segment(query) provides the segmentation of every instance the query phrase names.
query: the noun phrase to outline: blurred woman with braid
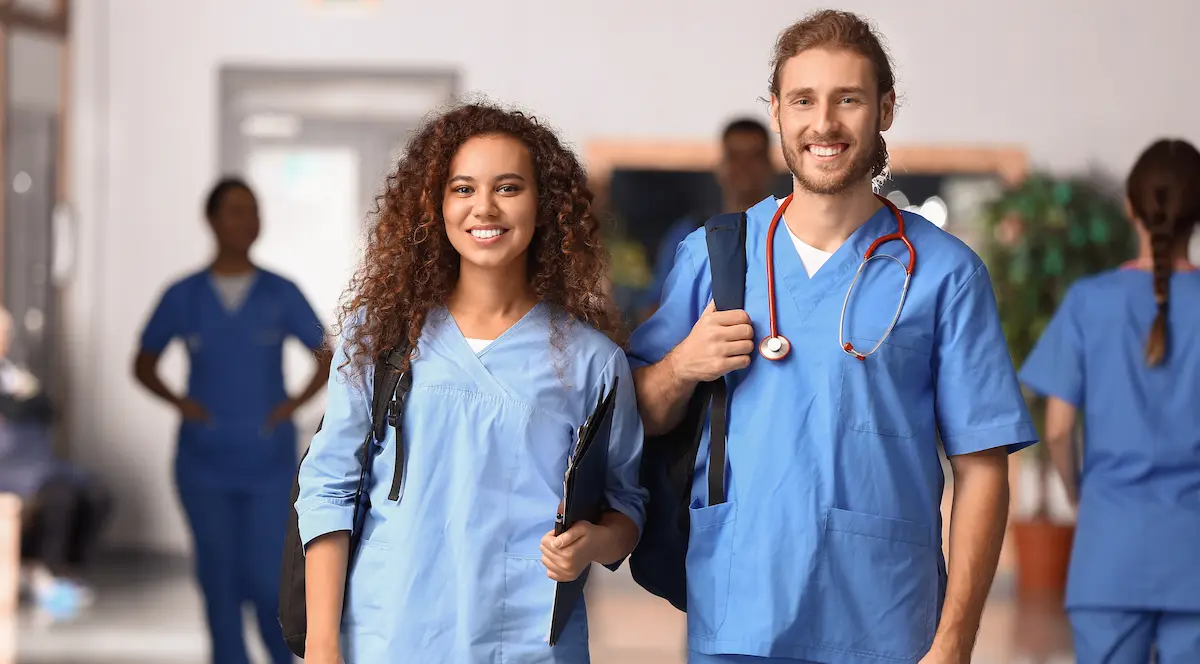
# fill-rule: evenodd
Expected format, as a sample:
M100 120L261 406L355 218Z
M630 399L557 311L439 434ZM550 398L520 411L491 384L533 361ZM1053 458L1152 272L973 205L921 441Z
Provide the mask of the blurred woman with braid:
M1126 183L1126 207L1140 237L1139 257L1116 270L1079 280L1070 290L1019 375L1028 388L1048 398L1044 436L1056 467L1078 507L1078 519L1066 598L1079 664L1147 664L1155 651L1158 664L1200 663L1200 305L1200 273L1186 259L1188 242L1200 219L1200 152L1183 140L1159 140L1138 158ZM1084 426L1082 462L1078 468L1071 444L1078 416Z

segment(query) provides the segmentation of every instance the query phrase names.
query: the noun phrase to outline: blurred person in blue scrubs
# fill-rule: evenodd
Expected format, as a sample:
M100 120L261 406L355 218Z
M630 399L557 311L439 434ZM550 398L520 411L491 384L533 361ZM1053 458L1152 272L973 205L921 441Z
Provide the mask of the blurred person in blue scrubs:
M771 80L771 117L794 181L792 194L780 201L770 195L746 210L746 310L715 311L704 229L692 233L679 245L659 310L634 332L629 352L647 434L660 435L677 425L697 385L724 375L729 384L725 501L707 504L708 425L703 432L693 483L686 571L689 663L968 664L997 562L1008 515L1008 455L1037 441L1003 335L990 278L982 260L962 242L915 213L902 212L874 193L873 180L887 171L888 156L883 134L893 123L896 95L891 61L870 25L854 14L823 10L785 29L777 42ZM943 469L938 448L939 436L952 467L955 481L947 568L942 552ZM875 244L876 259L855 279L869 249ZM904 276L914 257L911 284Z
M1158 140L1147 148L1135 163L1126 184L1126 208L1139 237L1139 256L1121 267L1074 282L1018 375L1026 386L1047 398L1045 434L1054 464L1079 512L1065 601L1073 628L1077 661L1081 664L1147 664L1155 651L1158 664L1200 663L1200 436L1200 272L1187 261L1188 242L1200 220L1200 152L1183 140ZM1082 467L1074 444L1076 427L1083 424Z
M133 373L143 386L178 410L181 416L175 460L175 480L193 538L197 578L204 597L214 664L248 664L241 607L248 601L255 607L259 629L275 664L292 662L277 619L279 573L290 506L290 484L297 466L296 431L291 418L298 407L320 391L328 377L329 356L322 323L295 283L254 264L249 253L260 232L259 205L249 185L238 179L223 179L212 189L204 209L218 248L211 265L168 286L143 330ZM314 351L314 375L297 397L286 394L283 370L283 343L290 335ZM175 338L185 341L191 365L186 393L174 394L157 376L158 359L168 345Z
M721 158L715 173L722 195L722 210L697 210L676 221L665 231L654 260L653 269L653 281L645 293L646 300L642 314L643 319L651 315L658 307L666 280L673 266L678 245L691 233L702 226L707 219L722 212L734 212L749 208L769 194L775 171L772 163L770 133L763 123L751 118L739 118L728 123L723 130L721 138Z

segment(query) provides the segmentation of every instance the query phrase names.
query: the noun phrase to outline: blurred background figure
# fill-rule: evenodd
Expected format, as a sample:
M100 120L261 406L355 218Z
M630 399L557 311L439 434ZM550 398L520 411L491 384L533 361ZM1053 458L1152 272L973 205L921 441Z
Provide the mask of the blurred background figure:
M10 493L22 498L22 586L38 608L41 618L53 621L73 618L90 605L93 598L92 590L83 582L81 573L94 552L96 543L112 507L110 494L94 476L57 457L52 447L51 428L55 410L38 379L8 358L14 322L8 311L0 308L0 493Z
M721 208L697 209L671 224L667 229L658 247L653 264L653 280L645 293L645 302L640 313L643 319L649 317L658 307L664 284L673 266L677 246L688 234L702 227L706 220L718 214L746 210L771 193L771 186L777 175L772 162L770 133L763 122L750 118L741 118L726 124L721 136L720 159L715 176L721 192Z
M648 288L653 277L646 247L631 235L628 220L614 208L606 182L597 178L592 184L594 197L593 202L593 216L601 226L601 236L610 259L610 273L606 280L606 292L614 301L621 312L627 326L632 326L636 321Z
M242 604L249 600L255 607L259 630L275 664L292 662L277 620L279 572L290 505L290 487L297 463L293 412L323 387L330 369L321 321L298 289L290 280L254 265L249 256L260 229L257 199L245 181L229 178L216 183L203 208L218 248L211 265L172 284L161 298L143 332L134 370L139 383L178 410L181 417L174 478L193 536L197 579L204 594L214 664L250 664L243 635ZM288 335L300 339L314 354L313 377L300 395L289 398L284 387L283 344ZM156 372L160 355L176 337L186 342L191 363L187 393L175 395Z
M1200 219L1200 151L1184 140L1159 140L1137 159L1126 185L1126 207L1138 236L1138 256L1119 268L1079 279L1068 292L1020 373L1024 384L1047 398L1044 434L1054 464L1079 512L1066 601L1073 628L1078 664L1145 664L1156 651L1158 664L1200 663L1200 576L1195 569L1200 556L1200 361L1200 273L1188 260L1188 243ZM1081 469L1075 432L1083 424Z

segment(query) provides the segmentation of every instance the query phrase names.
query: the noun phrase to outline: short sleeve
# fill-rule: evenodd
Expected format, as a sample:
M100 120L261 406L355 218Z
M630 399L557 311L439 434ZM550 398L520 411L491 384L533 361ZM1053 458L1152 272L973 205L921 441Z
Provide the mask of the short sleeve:
M1078 311L1081 299L1072 286L1022 366L1019 375L1020 381L1032 391L1042 396L1056 397L1078 408L1082 406L1084 399L1084 345L1083 330Z
M695 229L695 222L689 217L676 222L668 228L661 241L656 254L653 269L654 278L649 290L648 296L656 303L661 301L668 277L674 266L679 244Z
M302 543L306 546L314 539L325 534L352 529L355 497L362 468L361 448L366 432L371 431L369 387L373 379L373 367L364 367L365 374L345 376L338 368L347 361L345 336L338 343L332 358L327 388L327 404L322 426L313 438L298 472L298 498L294 506L298 516L298 528Z
M609 466L606 497L609 508L620 512L630 518L637 526L640 535L645 523L645 506L649 493L639 482L639 471L643 445L643 425L638 411L634 385L627 359L623 351L616 349L606 365L601 381L606 386L617 385L608 453ZM622 560L606 566L614 571L620 567Z
M310 349L317 350L324 344L325 331L322 323L310 304L298 287L293 282L287 282L285 300L285 323L288 333L296 337Z
M184 334L183 325L186 304L183 284L179 283L168 288L160 298L142 332L140 339L140 351L157 354L161 354L175 337Z
M990 278L984 264L980 265L940 313L934 348L934 361L937 421L939 430L947 455L960 455L1001 447L1012 453L1038 442L1016 375L1003 331Z
M655 313L637 328L631 336L628 359L630 366L636 369L659 362L670 351L688 336L710 298L711 287L707 269L703 270L694 256L688 242L684 241L677 245L674 264L664 283L660 304Z

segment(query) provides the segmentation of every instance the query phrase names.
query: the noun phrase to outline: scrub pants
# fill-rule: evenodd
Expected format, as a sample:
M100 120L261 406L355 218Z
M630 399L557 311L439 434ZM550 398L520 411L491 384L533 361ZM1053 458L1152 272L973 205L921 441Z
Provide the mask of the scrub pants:
M290 478L241 489L218 487L177 474L178 491L193 536L196 574L203 596L212 645L212 664L251 664L244 639L243 604L248 601L254 605L259 631L274 664L291 664L294 660L284 640L278 620L279 575L290 509Z
M1152 650L1156 653L1156 664L1187 664L1200 663L1200 613L1150 612L1107 610L1072 610L1069 615L1073 630L1077 664L1149 664Z

